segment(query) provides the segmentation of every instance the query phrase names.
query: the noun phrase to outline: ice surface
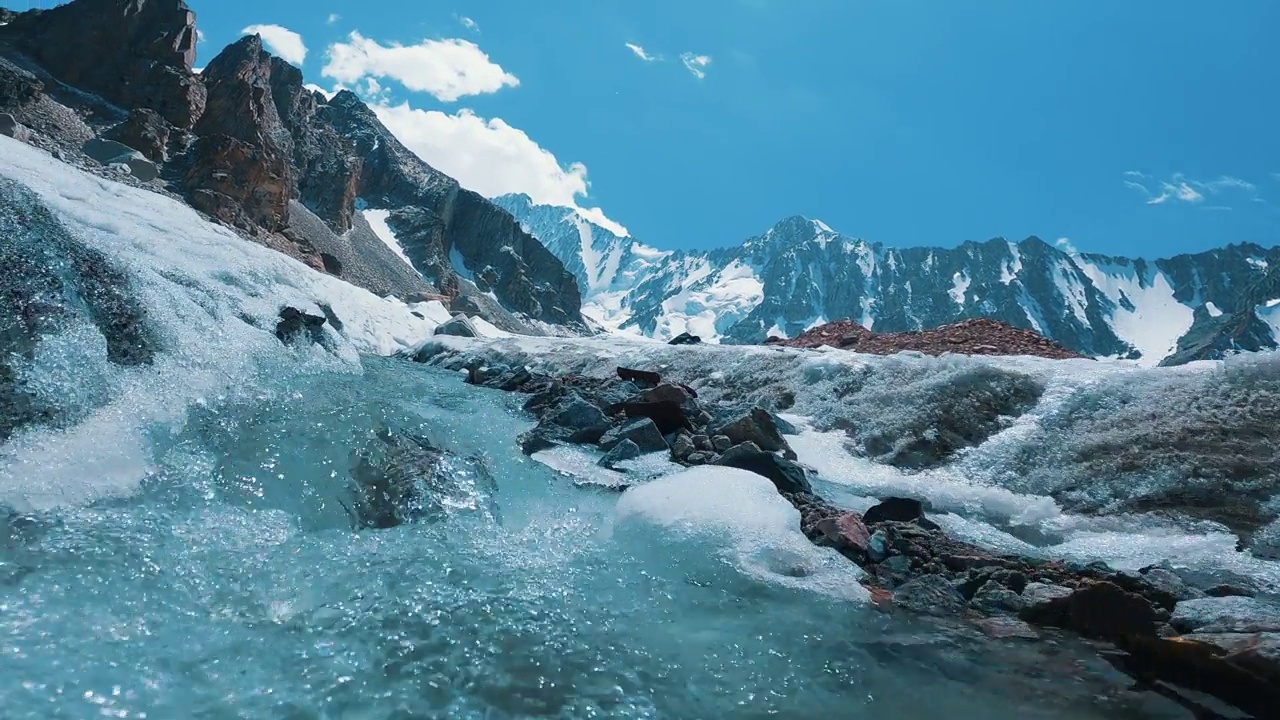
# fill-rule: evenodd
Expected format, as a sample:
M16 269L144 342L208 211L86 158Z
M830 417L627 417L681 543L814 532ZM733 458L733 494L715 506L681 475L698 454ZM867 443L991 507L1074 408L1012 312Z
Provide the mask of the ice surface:
M308 372L308 367L358 369L359 353L387 355L417 345L430 336L438 320L417 317L405 303L375 295L250 241L206 220L177 200L83 173L28 145L0 136L0 174L30 188L78 240L99 251L128 275L158 334L162 351L152 367L125 369L108 366L101 339L46 338L32 382L49 387L75 377L106 377L109 401L90 410L80 423L59 431L19 432L0 455L0 501L23 507L42 507L130 491L150 470L147 434L152 423L178 421L190 405L249 390L255 378L271 373ZM288 305L319 314L319 304L327 304L343 323L342 333L328 331L333 351L285 348L273 335L281 308Z
M858 583L859 569L833 550L815 547L799 530L799 512L780 496L770 481L752 473L735 469L706 467L683 471L629 490L618 500L617 522L620 532L635 524L660 528L662 541L678 546L682 555L696 559L704 552L729 564L737 570L757 580L791 588L822 593L843 599L866 601L870 593Z

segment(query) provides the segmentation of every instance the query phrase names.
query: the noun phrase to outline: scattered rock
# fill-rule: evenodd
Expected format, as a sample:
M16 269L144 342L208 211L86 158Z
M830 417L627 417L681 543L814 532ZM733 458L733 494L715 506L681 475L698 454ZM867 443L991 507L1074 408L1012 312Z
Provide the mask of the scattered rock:
M714 450L717 452L724 452L733 447L733 442L729 437L722 435L717 435L711 438L711 442Z
M958 613L964 608L964 599L946 577L936 574L928 574L913 579L899 587L893 593L894 602L900 607L920 614L939 615Z
M679 434L671 444L672 456L678 459L683 459L694 453L697 449L691 436L687 434Z
M692 435L691 440L697 450L707 452L713 451L714 449L711 439L705 434Z
M315 344L324 344L325 340L323 327L327 321L323 315L313 315L287 305L279 313L279 319L275 332L278 339L284 344L291 345L304 338Z
M732 457L723 456L715 461L718 465L746 470L768 478L772 481L782 495L802 494L812 494L812 487L805 471L802 467L775 454L761 451L748 453L744 451Z
M715 453L702 451L698 451L689 455L685 460L691 465L704 465L713 463L716 459Z
M870 541L870 533L859 517L855 513L847 512L835 517L822 520L816 524L816 528L821 535L824 543L843 551L848 551L860 557L865 555Z
M669 345L682 345L699 344L703 341L700 336L690 334L689 332L684 332L669 341Z
M1239 633L1280 632L1280 603L1249 597L1209 597L1178 602L1169 623L1176 629L1182 632L1219 633Z
M659 385L662 381L662 377L659 373L625 368L621 366L617 368L617 374L620 379L633 382L645 387L651 387Z
M722 425L713 431L715 435L728 437L734 445L749 442L755 443L761 449L768 452L781 451L789 460L796 460L796 455L778 429L771 414L758 406L746 414Z
M435 328L434 335L440 335L473 338L479 337L479 333L468 317L462 314L458 314Z
M521 435L518 440L523 454L529 456L542 451L552 449L559 445L547 428L539 426Z
M929 529L938 529L938 526L926 517L923 502L916 499L891 497L882 499L881 502L867 510L863 517L863 521L868 525L874 525L884 522L914 522Z
M1254 533L1248 545L1250 552L1258 557L1271 560L1280 560L1280 520L1276 520Z
M662 433L650 418L638 418L618 427L612 429L605 433L599 442L601 449L610 450L624 440L630 440L638 446L642 453L659 452L668 448Z
M636 443L629 439L623 439L605 454L600 460L598 464L602 467L609 469L615 469L615 464L625 461L634 459L639 457L643 454L640 448Z

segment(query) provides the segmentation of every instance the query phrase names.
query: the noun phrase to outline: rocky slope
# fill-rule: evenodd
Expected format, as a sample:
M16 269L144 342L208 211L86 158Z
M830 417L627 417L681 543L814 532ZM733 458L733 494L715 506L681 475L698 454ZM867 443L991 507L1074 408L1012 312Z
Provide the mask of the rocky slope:
M564 209L534 206L522 195L496 199L575 272L586 296L584 312L608 326L664 339L688 332L721 342L758 343L770 336L792 337L830 320L849 318L866 328L882 332L915 331L981 316L1034 330L1080 353L1174 363L1221 356L1228 351L1275 348L1280 334L1280 279L1280 249L1243 244L1155 261L1089 254L1069 254L1041 240L968 242L954 248L890 248L844 235L819 222L794 216L736 247L703 252L666 252L611 233Z
M765 343L779 346L810 348L824 346L843 348L862 353L886 355L904 351L914 351L936 356L948 353L975 355L1014 355L1064 359L1085 357L1035 332L985 318L976 318L929 330L894 333L879 333L871 331L852 321L839 321L814 327L790 339L771 337Z
M300 70L268 54L257 36L244 37L211 60L201 75L195 73L195 16L182 0L78 0L53 10L18 13L0 29L0 116L8 115L9 133L83 167L184 198L192 207L262 243L374 292L403 298L443 295L455 309L483 316L506 330L531 333L583 331L577 284L558 259L518 226L509 214L423 162L400 144L356 96L344 92L331 100L305 88Z

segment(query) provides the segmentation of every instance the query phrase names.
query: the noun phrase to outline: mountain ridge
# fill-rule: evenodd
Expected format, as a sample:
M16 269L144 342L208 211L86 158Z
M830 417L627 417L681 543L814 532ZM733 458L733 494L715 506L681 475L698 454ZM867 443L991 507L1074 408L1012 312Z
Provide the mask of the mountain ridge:
M714 341L757 344L770 336L791 337L825 322L848 318L877 331L906 333L984 316L1038 332L1088 355L1173 363L1217 358L1231 352L1273 349L1280 337L1280 314L1265 304L1280 297L1280 280L1269 281L1280 265L1280 249L1242 241L1206 251L1155 259L1068 252L1034 235L1016 242L1001 238L964 242L954 247L893 247L840 233L821 221L794 214L737 245L703 251L661 250L511 195L495 199L566 264L584 289L584 313L606 327L665 340L686 331Z

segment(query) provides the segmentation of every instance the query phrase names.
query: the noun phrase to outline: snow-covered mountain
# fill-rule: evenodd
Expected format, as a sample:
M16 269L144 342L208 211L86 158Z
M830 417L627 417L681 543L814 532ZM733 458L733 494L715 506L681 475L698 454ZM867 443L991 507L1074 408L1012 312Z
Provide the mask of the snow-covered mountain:
M576 275L584 297L584 312L609 328L664 339L688 331L713 341L755 343L771 335L786 337L831 320L850 318L875 331L900 331L934 327L972 317L989 317L1034 330L1091 355L1174 362L1219 356L1226 351L1275 348L1280 337L1280 249L1240 243L1202 253L1155 260L1069 253L1034 237L1016 243L1000 239L948 248L891 248L841 234L820 221L792 216L736 247L700 252L662 251L594 225L569 209L533 205L527 197L515 195L496 199Z

